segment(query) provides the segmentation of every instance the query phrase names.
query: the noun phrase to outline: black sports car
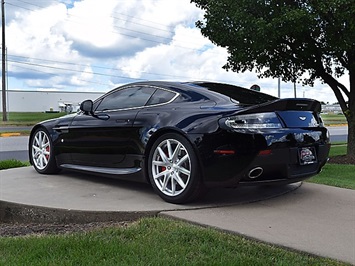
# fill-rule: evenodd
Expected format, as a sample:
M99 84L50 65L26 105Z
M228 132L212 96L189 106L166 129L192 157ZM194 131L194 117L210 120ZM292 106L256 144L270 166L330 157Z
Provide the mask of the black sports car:
M176 203L184 203L195 199L207 186L235 186L239 184L285 184L299 181L318 174L327 160L330 147L328 131L323 125L320 115L321 107L319 101L308 99L281 99L259 92L227 84L204 82L139 82L120 87L111 91L94 101L88 100L82 102L79 113L41 122L33 127L29 141L29 152L30 162L39 173L56 173L63 169L68 169L149 182L160 197L169 202Z

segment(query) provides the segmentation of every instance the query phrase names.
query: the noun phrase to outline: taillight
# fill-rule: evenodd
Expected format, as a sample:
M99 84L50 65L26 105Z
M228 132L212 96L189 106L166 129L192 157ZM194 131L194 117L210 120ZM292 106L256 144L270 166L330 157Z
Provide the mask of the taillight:
M271 129L282 128L282 125L279 119L276 114L277 113L271 112L266 113L248 114L242 115L238 115L230 117L225 120L225 123L228 127L236 129Z

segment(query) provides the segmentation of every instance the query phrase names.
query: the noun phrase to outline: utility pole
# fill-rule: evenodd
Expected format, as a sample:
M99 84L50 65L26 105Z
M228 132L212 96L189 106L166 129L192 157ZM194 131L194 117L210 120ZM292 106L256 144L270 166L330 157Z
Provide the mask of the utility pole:
M2 105L3 121L7 121L7 117L6 98L6 52L5 33L5 1L3 0L1 0L1 4L2 22Z
M297 91L296 86L296 82L294 82L294 98L297 98Z

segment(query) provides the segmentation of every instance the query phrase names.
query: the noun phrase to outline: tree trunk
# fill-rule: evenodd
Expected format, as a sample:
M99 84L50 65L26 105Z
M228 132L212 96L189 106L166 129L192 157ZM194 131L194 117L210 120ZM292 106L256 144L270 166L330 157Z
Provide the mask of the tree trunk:
M355 158L355 70L350 69L352 70L349 70L350 84L350 90L348 106L349 107L347 115L348 129L348 144L347 155L352 157Z
M350 89L348 94L348 103L344 98L339 87L339 83L330 75L323 71L321 76L325 82L331 87L337 99L346 118L348 123L348 142L347 155L351 157L355 158L355 68L352 72L351 68L349 71L350 85Z
M352 119L348 119L348 138L347 155L354 158L355 158L355 120L355 116L353 116Z

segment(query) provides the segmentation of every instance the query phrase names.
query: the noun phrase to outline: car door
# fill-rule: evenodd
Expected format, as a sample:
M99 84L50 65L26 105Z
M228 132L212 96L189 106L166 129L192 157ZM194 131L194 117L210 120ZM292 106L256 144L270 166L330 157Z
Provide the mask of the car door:
M67 142L70 142L70 146L72 151L72 160L73 164L78 165L111 168L129 168L140 167L137 165L142 155L142 150L139 144L139 128L133 125L135 119L138 112L145 104L149 99L155 90L155 88L149 87L140 87L134 86L116 90L94 103L95 111L91 114L86 114L82 113L74 118L69 128L69 132Z

